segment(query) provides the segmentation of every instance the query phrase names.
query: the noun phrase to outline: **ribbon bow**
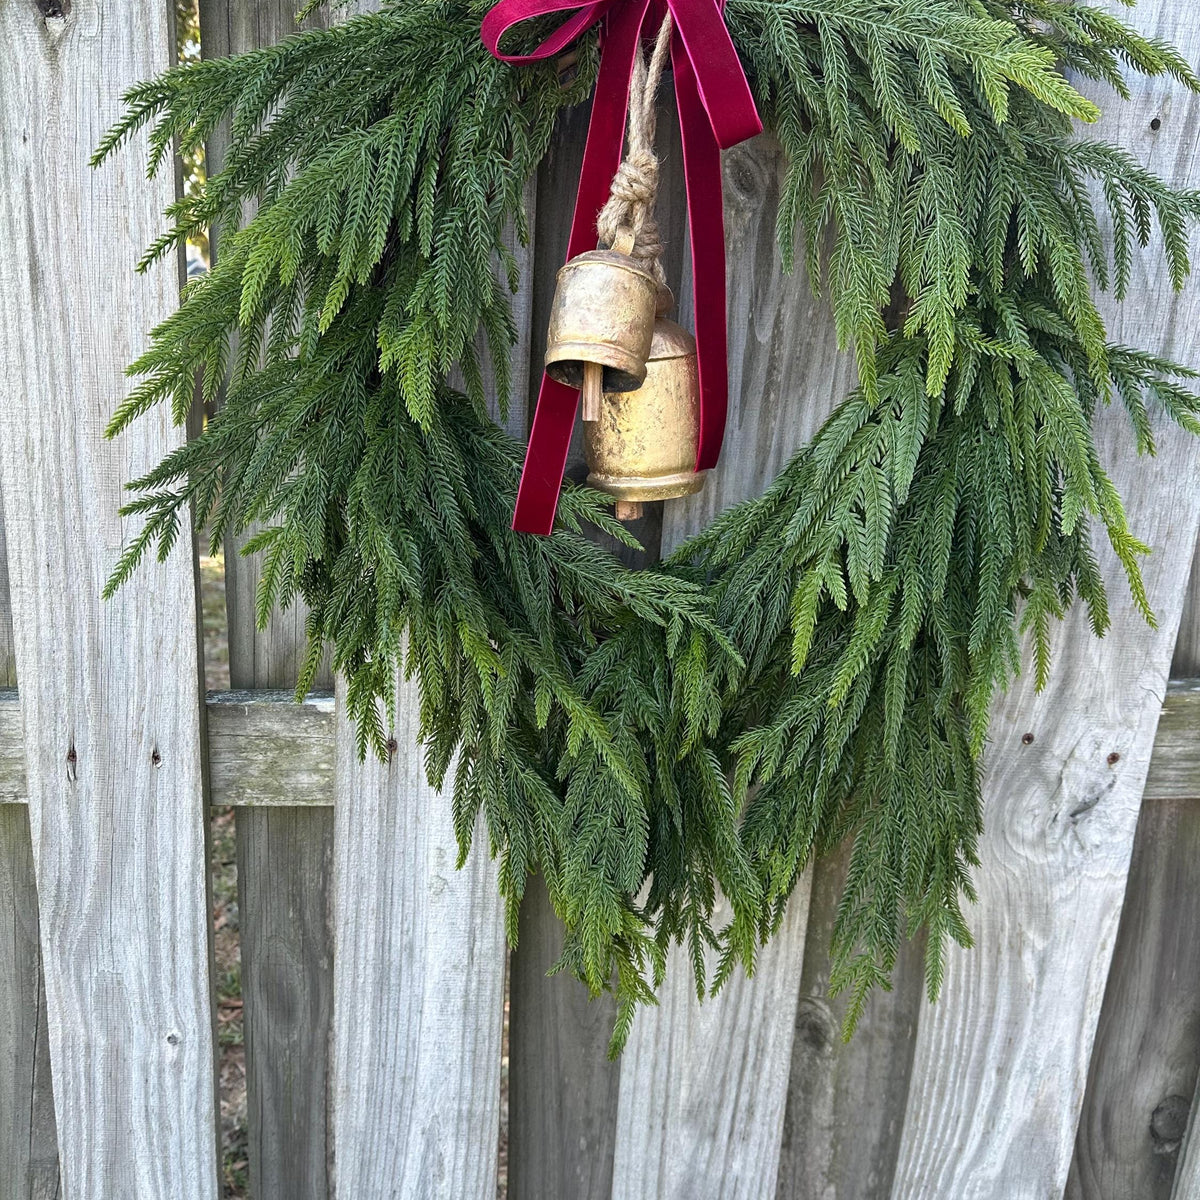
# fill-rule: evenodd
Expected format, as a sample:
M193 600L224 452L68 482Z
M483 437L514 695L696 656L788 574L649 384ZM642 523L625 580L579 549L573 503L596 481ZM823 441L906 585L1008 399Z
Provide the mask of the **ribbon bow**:
M727 365L724 238L720 152L759 133L763 127L717 0L664 0L673 19L671 52L682 139L693 274L700 403L697 472L714 466L719 456L727 411ZM604 21L601 58L567 254L568 259L597 247L596 220L620 163L633 60L649 16L662 20L663 0L597 0L579 9L529 55L511 56L499 52L500 39L515 23L577 8L572 0L500 0L485 17L480 34L486 47L497 59L517 65L551 58L589 27ZM577 390L543 376L513 519L515 531L551 533L579 398Z

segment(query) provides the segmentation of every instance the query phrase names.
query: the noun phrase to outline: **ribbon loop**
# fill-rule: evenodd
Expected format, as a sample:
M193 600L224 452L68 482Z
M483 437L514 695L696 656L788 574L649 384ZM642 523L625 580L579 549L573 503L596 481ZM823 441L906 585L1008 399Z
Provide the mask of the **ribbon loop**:
M727 403L727 369L724 244L720 152L761 132L761 121L717 0L665 0L674 22L671 49L683 144L693 272L700 400L700 430L696 470L705 470L716 464L723 438ZM518 66L552 58L587 29L604 21L602 53L568 249L568 259L597 246L596 221L620 162L633 61L652 0L600 0L581 6L568 0L500 0L483 19L480 37L494 57ZM514 530L547 534L551 532L579 398L575 390L543 376L513 520ZM528 19L574 12L529 55L505 55L499 49L505 32Z

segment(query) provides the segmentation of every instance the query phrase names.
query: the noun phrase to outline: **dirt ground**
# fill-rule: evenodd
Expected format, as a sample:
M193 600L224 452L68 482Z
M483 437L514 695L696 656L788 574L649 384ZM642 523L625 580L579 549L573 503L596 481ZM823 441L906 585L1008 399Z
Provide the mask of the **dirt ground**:
M213 809L210 820L210 837L221 1127L226 1200L248 1200L247 1117L246 1080L243 1035L235 829L233 809L226 807ZM223 558L202 556L200 562L206 688L211 691L229 688L228 649Z

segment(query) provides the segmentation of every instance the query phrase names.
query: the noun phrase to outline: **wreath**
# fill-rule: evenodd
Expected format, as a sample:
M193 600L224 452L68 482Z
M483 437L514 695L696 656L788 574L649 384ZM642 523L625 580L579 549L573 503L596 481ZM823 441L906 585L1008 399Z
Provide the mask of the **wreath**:
M526 235L522 190L550 145L559 112L591 95L601 58L594 29L577 38L571 61L508 65L482 45L479 0L408 0L244 55L180 66L127 92L125 113L95 153L97 163L148 125L151 175L228 123L231 144L221 169L167 210L172 226L146 252L143 268L206 228L220 228L220 254L129 370L139 378L108 427L113 436L160 402L183 424L199 387L219 407L202 432L137 481L125 512L146 518L107 586L111 595L150 550L165 557L190 519L217 543L255 527L244 551L263 555L258 619L301 598L310 609L304 695L329 644L362 752L385 754L397 669L416 676L429 781L451 784L462 859L482 811L515 944L518 908L529 873L540 870L567 935L560 967L619 998L614 1050L662 979L669 944L687 944L701 996L756 959L806 865L848 837L854 845L833 939L833 989L849 989L848 1027L892 969L901 939L927 928L927 988L936 996L948 939L971 944L964 912L981 824L980 765L992 699L1018 671L1027 633L1039 684L1049 675L1049 626L1078 598L1099 635L1110 621L1090 529L1099 524L1125 569L1135 605L1153 620L1120 499L1097 457L1091 421L1114 394L1128 413L1137 452L1153 452L1156 414L1200 434L1195 373L1138 349L1108 344L1092 286L1126 294L1135 244L1147 246L1157 222L1173 285L1182 287L1200 192L1172 190L1118 147L1075 138L1074 125L1099 115L1067 75L1101 81L1123 96L1122 66L1200 86L1179 53L1081 0L728 0L723 15L763 120L785 149L788 173L776 217L779 251L790 268L797 241L815 287L828 286L841 342L855 351L861 383L759 498L731 508L659 566L628 570L594 540L595 531L634 545L603 493L566 483L551 537L515 533L510 524L524 449L490 419L489 400L507 403L517 272L505 228ZM712 920L718 888L733 914L719 930ZM544 21L505 38L535 45Z

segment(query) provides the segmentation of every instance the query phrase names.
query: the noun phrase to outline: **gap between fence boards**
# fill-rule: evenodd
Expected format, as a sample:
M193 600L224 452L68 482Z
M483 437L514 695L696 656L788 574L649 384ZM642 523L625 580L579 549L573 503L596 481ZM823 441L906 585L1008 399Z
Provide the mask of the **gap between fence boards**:
M243 690L207 693L209 763L213 806L332 806L334 794L335 721L332 693L313 693L297 704L291 691ZM1170 682L1157 733L1144 796L1148 800L1200 799L1200 678ZM25 765L17 689L0 689L0 804L26 803ZM990 746L989 753L1017 753L1037 739L1037 729L1029 729L1015 747ZM1120 769L1120 758L1109 754L1111 769Z

